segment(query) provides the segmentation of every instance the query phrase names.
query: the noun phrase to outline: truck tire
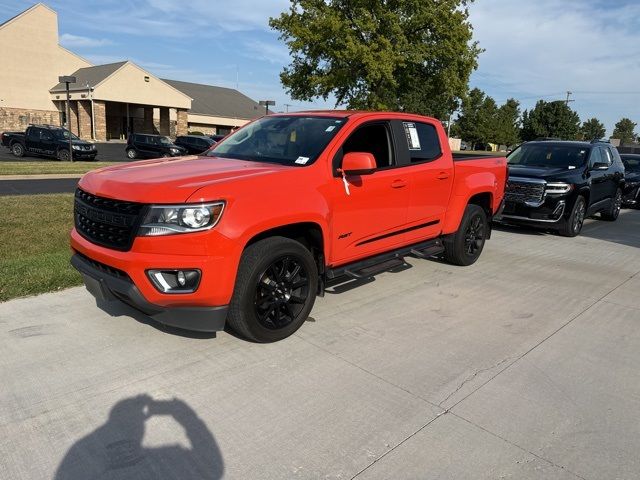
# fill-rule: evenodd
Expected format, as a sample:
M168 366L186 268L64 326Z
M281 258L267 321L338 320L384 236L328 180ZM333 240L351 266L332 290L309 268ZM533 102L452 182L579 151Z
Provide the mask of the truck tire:
M585 198L581 195L579 195L575 202L570 216L566 220L563 226L557 231L561 236L570 237L576 237L580 232L583 225L586 213L586 203Z
M24 157L25 153L25 150L23 145L17 142L11 146L11 150L14 156L19 158Z
M262 343L275 342L291 335L301 327L308 317L314 305L318 283L317 267L311 252L300 243L285 237L271 237L257 242L247 247L241 257L233 294L227 317L227 325L237 334L251 341Z
M601 219L608 221L615 221L618 217L621 209L622 203L622 192L619 187L616 191L615 195L612 200L611 206L605 211L601 212Z
M488 225L487 216L483 208L477 205L469 204L466 208L462 219L458 231L444 240L445 254L445 259L452 264L462 266L469 266L476 262L482 252L488 232Z
M57 156L58 160L63 161L69 161L70 159L69 149L61 149L59 151L58 149Z

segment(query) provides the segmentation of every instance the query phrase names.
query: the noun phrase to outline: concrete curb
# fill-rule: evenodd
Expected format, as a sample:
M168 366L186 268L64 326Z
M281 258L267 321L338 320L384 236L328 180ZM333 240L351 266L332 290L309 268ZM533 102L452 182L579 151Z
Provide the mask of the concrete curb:
M18 175L0 175L0 181L7 180L38 180L61 179L65 179L80 178L85 174L32 174L34 175L26 174L22 174Z

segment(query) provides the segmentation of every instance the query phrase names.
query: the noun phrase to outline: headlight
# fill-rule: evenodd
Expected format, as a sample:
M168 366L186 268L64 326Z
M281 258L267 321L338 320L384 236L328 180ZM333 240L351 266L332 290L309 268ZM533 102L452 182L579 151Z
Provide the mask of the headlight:
M180 151L180 150L175 148L171 148L170 151L175 154L179 153Z
M214 203L192 205L173 205L151 206L144 219L139 231L139 236L157 236L195 232L211 229L216 225L222 214L224 207L224 202L216 202Z
M77 145L72 145L73 150L81 150L82 148L81 146Z
M562 182L551 182L546 184L546 190L545 188L546 193L551 194L565 194L570 192L573 188L573 184L570 184Z

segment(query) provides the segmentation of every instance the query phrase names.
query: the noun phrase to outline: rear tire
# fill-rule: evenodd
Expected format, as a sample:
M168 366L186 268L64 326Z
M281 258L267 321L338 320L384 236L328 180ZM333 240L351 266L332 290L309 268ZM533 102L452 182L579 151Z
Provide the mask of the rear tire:
M25 150L21 143L14 143L11 148L11 150L14 156L19 158L24 157L25 153Z
M249 340L261 343L275 342L291 335L301 327L308 317L314 305L318 284L317 267L311 252L300 243L285 237L271 237L257 242L246 248L241 258L234 290L227 317L227 325L237 334Z
M476 262L482 252L489 229L486 213L483 208L477 205L469 204L466 208L458 230L456 233L445 239L444 243L445 251L445 259L450 263L461 266L469 266Z
M69 161L70 159L70 157L69 150L65 149L60 149L57 154L57 156L58 160L63 161Z
M586 202L584 197L581 195L576 198L571 214L562 227L557 231L561 236L570 237L575 237L581 232L586 214Z
M605 211L601 213L601 219L608 221L616 221L619 215L621 209L622 203L622 191L618 188L615 195L612 200L611 206Z

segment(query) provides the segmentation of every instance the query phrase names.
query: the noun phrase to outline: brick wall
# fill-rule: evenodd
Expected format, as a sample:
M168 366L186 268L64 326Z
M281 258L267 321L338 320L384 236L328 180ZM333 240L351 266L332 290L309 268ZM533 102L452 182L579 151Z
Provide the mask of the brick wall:
M91 140L92 136L91 127L91 101L78 101L78 112L79 136L83 139L87 140Z
M41 124L60 125L60 116L58 111L31 110L5 107L0 107L0 132L7 131L24 131L29 124Z
M188 115L186 110L177 109L177 118L175 136L188 135Z
M95 126L96 140L101 141L107 141L106 109L105 101L94 101L94 118Z

